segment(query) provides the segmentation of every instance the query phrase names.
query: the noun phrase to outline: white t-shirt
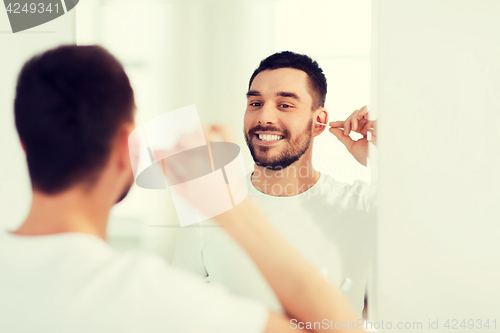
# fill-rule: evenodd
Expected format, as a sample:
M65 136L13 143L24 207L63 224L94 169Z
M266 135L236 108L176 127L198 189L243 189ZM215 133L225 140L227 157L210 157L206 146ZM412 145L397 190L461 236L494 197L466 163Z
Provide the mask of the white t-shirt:
M258 333L264 331L268 318L268 309L259 302L231 295L221 287L208 284L203 279L174 267L169 267L162 258L150 254L135 252L124 254L118 253L102 240L94 236L81 233L66 233L43 236L20 236L0 231L0 332L8 333L69 332L73 333L88 332L161 332L165 333L238 332Z
M352 185L338 182L329 176L322 174L317 183L307 190L295 196L279 197L267 195L257 190L251 182L251 175L248 175L249 194L266 215L270 222L276 230L323 274L332 285L342 290L358 314L362 313L367 280L369 259L373 244L375 227L373 221L368 222L368 212L373 204L374 188L359 180ZM180 229L173 265L187 269L208 280L226 286L232 294L259 300L275 311L283 312L281 305L268 283L248 255L223 229L211 221Z

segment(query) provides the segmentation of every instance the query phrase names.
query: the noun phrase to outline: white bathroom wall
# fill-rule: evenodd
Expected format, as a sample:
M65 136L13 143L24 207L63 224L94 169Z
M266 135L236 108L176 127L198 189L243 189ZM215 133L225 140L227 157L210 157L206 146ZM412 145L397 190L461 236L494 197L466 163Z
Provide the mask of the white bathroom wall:
M500 23L500 1L434 0L405 1L397 0L376 0L372 3L374 28L372 75L374 111L378 113L380 186L376 279L369 298L373 319L392 323L394 332L395 324L401 321L406 327L405 332L500 332L500 219L498 211L500 199ZM478 327L487 321L490 328ZM421 330L413 323L423 323Z
M61 44L71 44L75 42L75 19L74 10L56 19L36 27L16 33L12 33L7 14L4 8L0 8L0 155L0 228L13 228L20 224L28 211L31 199L31 189L24 155L17 134L14 123L13 103L15 94L15 88L17 76L24 62L38 53Z

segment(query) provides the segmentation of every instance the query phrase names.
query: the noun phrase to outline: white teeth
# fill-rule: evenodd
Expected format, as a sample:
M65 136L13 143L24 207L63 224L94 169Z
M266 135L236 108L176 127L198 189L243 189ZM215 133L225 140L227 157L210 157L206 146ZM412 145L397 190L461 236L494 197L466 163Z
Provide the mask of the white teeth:
M265 135L259 134L259 139L263 141L274 141L279 140L283 138L283 136L277 135Z

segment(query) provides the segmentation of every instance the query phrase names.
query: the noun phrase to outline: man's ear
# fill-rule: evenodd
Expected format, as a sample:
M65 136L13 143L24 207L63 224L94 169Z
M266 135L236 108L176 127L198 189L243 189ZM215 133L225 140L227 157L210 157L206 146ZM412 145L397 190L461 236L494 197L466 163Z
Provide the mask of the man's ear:
M24 152L26 153L26 148L23 142L21 140L20 142L21 146Z
M327 110L323 107L321 107L314 111L313 120L313 132L312 130L313 137L315 137L323 132L326 128L326 126L318 124L318 122L323 124L327 124L328 118L328 114Z
M118 160L120 169L131 169L131 163L129 149L129 144L128 139L135 126L133 123L127 122L121 128L118 135L116 143L117 147Z

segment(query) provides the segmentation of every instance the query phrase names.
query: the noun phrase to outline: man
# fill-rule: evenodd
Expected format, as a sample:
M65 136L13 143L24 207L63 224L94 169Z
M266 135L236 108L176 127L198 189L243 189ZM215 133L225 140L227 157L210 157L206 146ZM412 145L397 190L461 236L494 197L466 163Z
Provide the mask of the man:
M311 272L313 268L282 240L248 200L241 203L238 207L216 217L216 221L248 252L284 305L290 318L271 311L258 302L230 295L220 287L206 284L202 279L166 265L162 259L153 255L136 253L120 254L105 242L109 211L113 205L125 196L133 182L128 146L128 137L134 127L134 95L127 76L116 59L100 46L63 46L34 57L25 64L18 78L15 103L15 123L25 152L33 190L32 204L27 218L16 231L0 231L0 332L222 332L291 332L290 316L300 323L329 320L346 324L343 331L361 332L348 323L357 319L351 308L326 281ZM249 211L260 216L258 223L250 223L247 217ZM292 288L300 291L292 298L286 291ZM320 332L321 328L315 326L307 331ZM289 278L285 284L280 280L285 274ZM295 324L295 328L306 328L305 324ZM286 257L291 250L294 260Z
M249 192L275 228L336 287L341 289L354 307L358 315L362 314L367 280L369 255L373 237L374 224L366 222L373 192L363 182L357 182L353 185L339 183L329 176L316 171L312 164L313 139L324 131L328 115L324 106L327 88L325 76L317 63L307 56L289 52L280 52L272 55L262 61L250 79L244 122L244 132L247 144L255 163L254 170L248 177ZM222 283L234 294L252 298L262 301L276 311L284 311L278 298L245 252L220 228L209 228L210 223L204 223L207 227L181 230L178 241L173 264L192 271L212 282ZM365 107L356 111L345 121L331 122L330 130L359 162L366 165L368 153L367 132L374 134L374 122L368 120L368 114ZM351 130L364 134L363 140L354 141L348 136Z

